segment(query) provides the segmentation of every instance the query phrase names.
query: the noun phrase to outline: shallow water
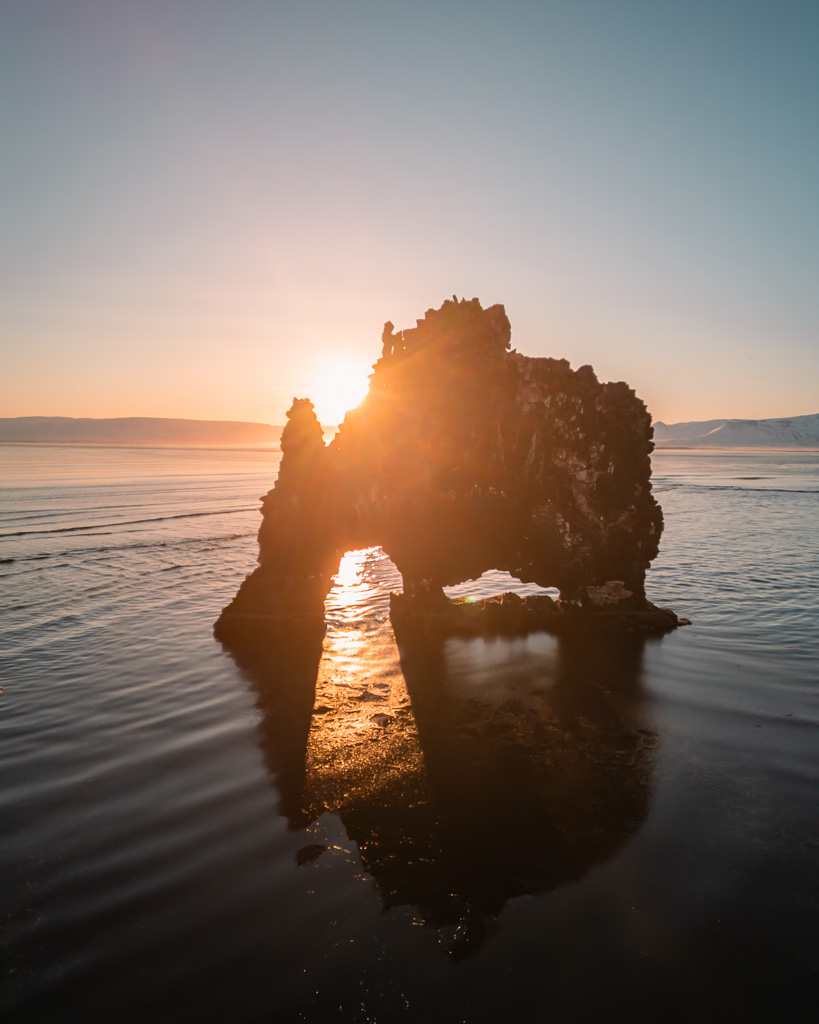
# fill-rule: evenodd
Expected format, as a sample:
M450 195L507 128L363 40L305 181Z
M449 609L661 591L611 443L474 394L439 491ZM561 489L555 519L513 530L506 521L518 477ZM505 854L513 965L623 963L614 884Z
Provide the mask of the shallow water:
M327 604L328 628L323 644L283 643L262 657L237 660L212 639L212 622L255 562L258 500L274 480L279 454L271 450L0 445L0 562L3 644L0 652L1 992L4 1019L35 1021L395 1021L599 1020L616 1007L638 1019L717 1019L764 1011L788 1020L810 1019L817 967L816 756L819 715L819 454L656 452L654 488L667 516L662 550L647 580L651 598L694 620L692 625L648 644L577 644L551 638L451 640L438 651L397 647L388 620L388 594L401 580L379 549L347 554ZM507 587L499 573L457 589L480 597Z

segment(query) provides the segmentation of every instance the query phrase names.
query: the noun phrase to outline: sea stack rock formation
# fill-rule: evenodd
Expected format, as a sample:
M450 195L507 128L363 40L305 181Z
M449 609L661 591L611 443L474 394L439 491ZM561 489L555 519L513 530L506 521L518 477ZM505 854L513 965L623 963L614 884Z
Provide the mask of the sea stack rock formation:
M367 398L347 414L334 440L326 447L311 402L295 398L282 437L282 459L277 484L263 501L258 565L217 621L217 635L226 638L305 627L323 629L323 603L343 552L380 544L404 577L404 593L393 596L392 617L397 628L459 632L545 628L557 632L597 625L643 632L665 632L679 624L675 615L646 601L645 572L657 552L663 525L662 510L650 492L652 426L646 407L625 383L599 383L590 365L573 370L565 359L527 357L510 349L511 327L503 306L452 298L404 331L386 323ZM511 595L470 606L447 600L441 588L475 578L490 569L504 570L522 581L560 589L560 601L542 596L524 599Z

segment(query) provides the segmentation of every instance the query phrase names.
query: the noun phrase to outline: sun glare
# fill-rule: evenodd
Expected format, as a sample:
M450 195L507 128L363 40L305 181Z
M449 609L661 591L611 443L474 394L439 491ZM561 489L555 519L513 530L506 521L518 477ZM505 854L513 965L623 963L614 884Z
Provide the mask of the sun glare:
M333 358L323 362L319 369L309 396L313 402L318 417L323 426L340 424L346 411L358 405L368 392L370 367L366 364L345 358Z

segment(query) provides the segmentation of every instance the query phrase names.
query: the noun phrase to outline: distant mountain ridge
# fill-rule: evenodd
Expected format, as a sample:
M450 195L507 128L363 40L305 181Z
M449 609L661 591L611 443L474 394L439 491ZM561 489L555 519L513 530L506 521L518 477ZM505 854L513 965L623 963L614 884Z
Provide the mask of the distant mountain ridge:
M279 444L282 426L254 422L145 417L87 418L26 416L0 419L0 442L148 444L157 443L236 445L245 444ZM811 415L773 419L719 419L668 424L658 420L653 426L656 447L819 448L819 413Z
M148 443L213 444L235 445L240 444L278 444L283 427L263 423L144 417L103 418L35 417L0 418L0 442L76 442L133 444Z
M666 424L660 421L654 423L654 439L657 447L736 447L759 448L819 448L819 413L803 416L754 420L748 419L728 419Z

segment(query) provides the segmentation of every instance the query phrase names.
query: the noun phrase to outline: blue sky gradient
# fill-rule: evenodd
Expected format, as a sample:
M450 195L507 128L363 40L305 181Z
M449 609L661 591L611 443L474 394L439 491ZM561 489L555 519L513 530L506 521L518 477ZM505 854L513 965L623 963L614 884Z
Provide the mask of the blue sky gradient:
M517 350L592 364L602 379L626 379L661 420L792 415L819 411L819 4L812 2L613 0L406 3L233 0L4 0L0 7L1 415L162 415L280 422L293 394L308 395L324 361L343 352L364 375L379 353L382 323L406 326L452 293L507 305Z

